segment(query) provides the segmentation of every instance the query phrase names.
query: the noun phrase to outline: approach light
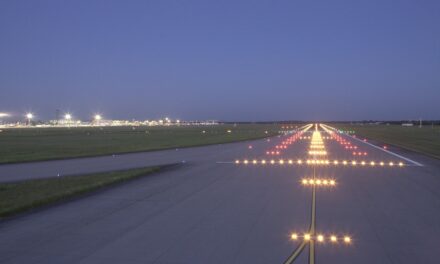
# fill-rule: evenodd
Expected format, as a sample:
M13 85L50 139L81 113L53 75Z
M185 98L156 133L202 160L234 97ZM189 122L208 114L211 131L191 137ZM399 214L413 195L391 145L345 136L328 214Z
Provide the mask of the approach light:
M318 235L317 238L318 241L320 242L324 242L324 236L322 235Z
M297 240L298 238L298 234L294 233L292 234L291 235L291 239L293 240Z
M349 236L345 236L343 240L344 240L345 243L351 243L351 238Z

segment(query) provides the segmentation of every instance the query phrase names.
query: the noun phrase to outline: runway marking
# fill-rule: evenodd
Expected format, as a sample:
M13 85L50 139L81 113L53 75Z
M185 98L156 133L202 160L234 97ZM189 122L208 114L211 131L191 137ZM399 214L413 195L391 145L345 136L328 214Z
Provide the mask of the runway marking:
M409 162L416 166L418 166L423 167L424 165L420 163L403 156L388 150L382 148L370 143L359 139L351 135L343 133L346 135L346 136L356 140L370 146L380 150L387 153L388 154L392 155ZM332 127L327 125L321 124L322 127L326 127L332 129L333 131L333 133L338 133L336 128Z
M398 154L388 150L382 148L368 142L366 142L350 135L346 134L348 136L354 139L370 146L383 151L387 153L402 159L411 163L416 166L418 166L423 167L424 165L420 163L410 159Z

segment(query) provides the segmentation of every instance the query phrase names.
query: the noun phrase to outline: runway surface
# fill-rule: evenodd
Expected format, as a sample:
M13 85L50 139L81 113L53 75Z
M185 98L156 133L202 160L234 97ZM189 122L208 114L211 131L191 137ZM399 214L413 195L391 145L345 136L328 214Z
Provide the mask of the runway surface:
M316 234L325 234L325 242L314 241L315 263L439 263L440 211L440 161L394 148L387 149L424 166L420 166L345 135L338 140L319 127L327 153L323 158L309 154L313 127L282 149L275 148L296 134L261 140L185 149L68 160L6 165L0 166L0 181L5 182L34 178L53 177L83 173L180 162L179 168L152 175L78 199L0 222L0 263L157 263L166 264L189 263L283 263L302 242L302 238L291 240L291 233L305 234L309 231L311 220L312 187L302 185L301 180L314 174L318 178L331 178L337 182L333 187L316 186ZM309 247L308 243L294 263L309 263ZM327 237L335 233L338 237L350 236L351 243L331 242ZM353 155L353 151L362 152L361 156ZM279 150L279 156L269 153ZM357 149L345 149L355 145Z

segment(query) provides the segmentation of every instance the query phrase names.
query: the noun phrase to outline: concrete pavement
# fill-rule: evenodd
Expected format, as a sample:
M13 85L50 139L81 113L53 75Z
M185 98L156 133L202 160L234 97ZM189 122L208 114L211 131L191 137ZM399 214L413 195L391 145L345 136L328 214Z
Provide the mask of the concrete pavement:
M0 166L0 178L4 181L53 176L56 171L63 171L63 175L112 169L134 167L185 160L185 164L179 169L149 176L76 200L5 221L0 222L0 263L226 263L282 263L300 242L290 240L290 232L302 232L309 228L311 191L298 181L312 172L312 166L262 165L239 165L216 162L257 157L267 157L264 153L283 139L273 137L270 142L263 140L170 151L130 154L116 156ZM317 167L317 175L335 178L338 182L336 188L317 190L317 232L350 234L354 239L351 245L316 244L316 263L438 263L440 253L437 249L440 235L440 162L420 155L393 149L392 150L423 163L424 167L409 166L401 168L345 167L339 166ZM288 158L306 158L309 140L299 140L284 151L282 156ZM324 140L331 158L352 158L352 154L333 139ZM395 157L367 145L363 146L344 137L368 152L368 159L398 161ZM306 263L307 257L304 251L296 263Z

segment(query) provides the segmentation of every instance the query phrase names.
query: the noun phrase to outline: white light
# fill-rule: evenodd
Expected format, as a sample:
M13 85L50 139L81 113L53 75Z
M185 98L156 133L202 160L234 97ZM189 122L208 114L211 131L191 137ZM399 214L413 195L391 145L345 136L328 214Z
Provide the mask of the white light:
M65 117L66 120L70 120L72 118L71 114L66 114Z
M32 119L33 118L33 114L31 113L27 113L26 116L27 119Z
M95 115L94 119L97 120L101 120L102 119L101 115L97 114L98 115Z

